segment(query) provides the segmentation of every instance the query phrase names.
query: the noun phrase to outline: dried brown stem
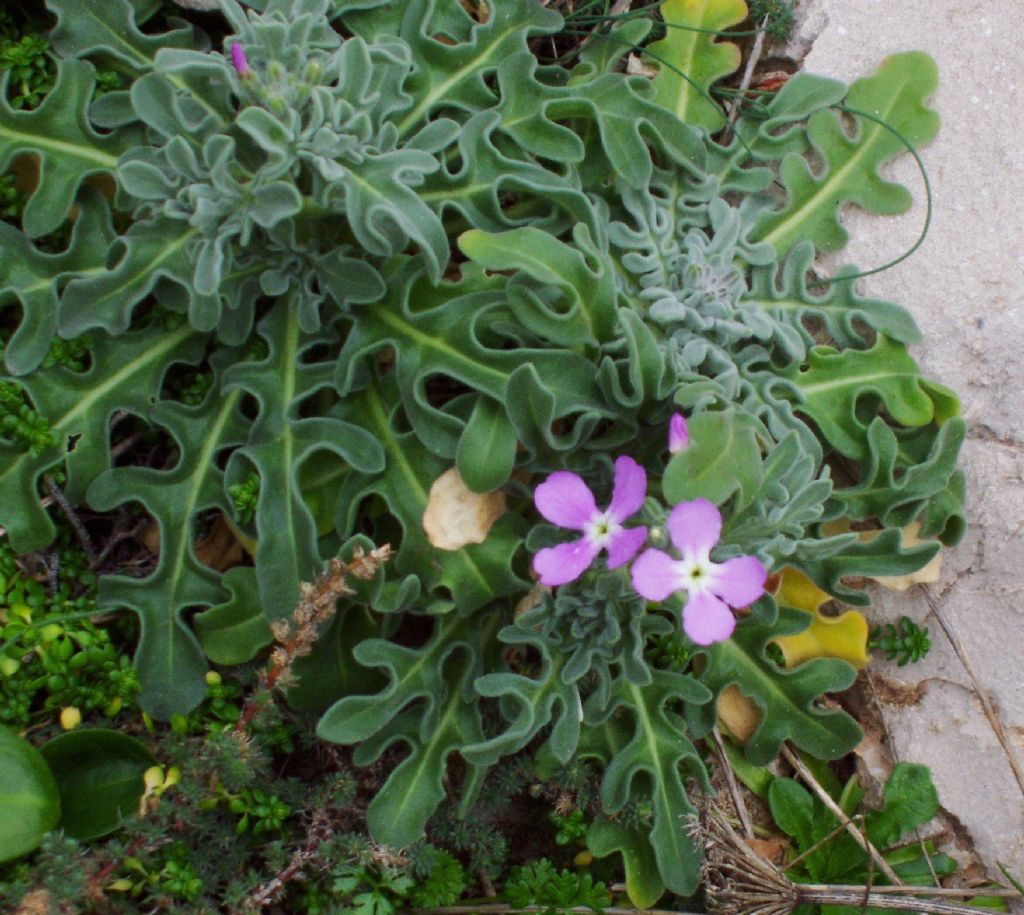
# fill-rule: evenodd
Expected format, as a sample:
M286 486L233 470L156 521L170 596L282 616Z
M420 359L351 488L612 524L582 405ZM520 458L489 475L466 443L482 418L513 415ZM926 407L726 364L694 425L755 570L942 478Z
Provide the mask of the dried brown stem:
M759 27L737 92L730 103L727 114L727 125L721 140L722 145L727 145L731 138L732 130L739 113L739 107L751 83L754 71L762 55L766 29L769 17L765 16Z
M881 892L876 888L866 894L860 886L822 885L811 885L805 884L796 886L797 904L810 904L865 907L905 910L910 909L930 915L976 915L983 910L974 907L928 899L922 900L911 895L906 887L885 888L899 892ZM938 890L933 887L925 887L918 890L934 896ZM987 895L983 892L974 895Z
M96 554L92 540L85 526L61 489L50 474L44 475L44 481L52 499L56 502L63 512L71 525L86 555L87 560L91 568L95 562Z
M462 905L424 909L420 908L410 910L413 915L517 915L517 913L535 913L549 911L551 906L530 906L523 908L518 908L506 903L484 903L476 905ZM638 910L633 908L605 907L601 911L607 915L696 915L696 913L682 912L673 910L653 909ZM591 907L576 907L559 911L592 915L594 911Z
M288 863L269 881L255 889L242 905L240 911L245 912L257 912L276 901L289 883L302 877L307 868L319 858L321 846L331 835L331 825L325 811L318 810L313 813L307 832L306 842L294 851Z
M712 737L716 748L716 752L725 778L728 790L738 817L747 838L754 838L753 826L725 748L719 729L716 724L712 731Z
M272 651L268 668L260 676L260 687L246 702L235 728L235 733L244 733L259 709L262 699L276 687L289 684L293 679L292 666L295 660L310 653L319 635L320 627L335 614L339 598L354 593L345 580L350 575L363 580L370 580L391 555L390 545L385 545L367 552L357 546L349 563L337 557L331 559L327 569L312 583L302 583L300 587L300 601L293 612L290 620L278 620L271 623L271 631L277 646Z

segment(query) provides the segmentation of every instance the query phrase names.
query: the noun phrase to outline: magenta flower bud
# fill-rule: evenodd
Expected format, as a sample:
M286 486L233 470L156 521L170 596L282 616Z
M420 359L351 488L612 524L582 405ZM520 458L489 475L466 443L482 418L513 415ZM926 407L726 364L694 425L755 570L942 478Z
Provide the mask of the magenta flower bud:
M246 54L242 45L236 43L231 46L230 51L233 65L239 75L245 78L251 76L251 71Z
M688 430L685 418L681 413L675 413L672 417L669 424L669 450L671 454L675 454L684 449L688 446L689 440Z

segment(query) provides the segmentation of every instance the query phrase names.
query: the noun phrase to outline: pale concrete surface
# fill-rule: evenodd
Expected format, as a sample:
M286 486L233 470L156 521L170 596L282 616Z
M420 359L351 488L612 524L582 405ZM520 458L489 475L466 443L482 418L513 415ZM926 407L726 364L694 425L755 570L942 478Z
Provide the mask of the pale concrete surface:
M926 337L912 350L928 374L958 390L970 431L963 455L968 481L970 531L961 546L946 553L942 580L931 588L939 607L995 703L1013 752L1024 765L1024 402L1024 117L1019 100L1024 89L1024 61L1015 22L1024 6L996 0L807 0L807 28L817 32L803 69L849 81L872 72L887 53L922 49L937 59L941 83L933 102L944 122L938 139L922 152L935 192L933 224L924 248L897 267L861 281L866 292L909 306ZM877 620L895 620L903 613L930 625L934 647L925 662L903 668L885 665L878 674L897 683L924 683L928 688L918 705L884 708L899 758L930 765L944 807L966 827L982 859L992 868L1001 860L1020 876L1024 871L1024 793L978 701L969 676L934 620L921 593L882 593L872 613ZM913 244L924 218L923 185L908 155L892 166L889 175L913 189L918 201L912 212L897 218L872 217L851 208L844 219L854 238L840 259L866 269L883 264Z

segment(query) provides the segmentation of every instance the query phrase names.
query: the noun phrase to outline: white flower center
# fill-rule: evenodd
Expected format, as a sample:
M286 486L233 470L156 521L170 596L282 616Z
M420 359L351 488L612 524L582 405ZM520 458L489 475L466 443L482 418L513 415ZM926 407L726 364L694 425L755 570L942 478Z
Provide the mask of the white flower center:
M600 548L605 546L614 536L622 530L622 524L610 517L609 512L597 512L585 526L584 531L586 537L591 543Z
M677 566L679 575L680 587L691 593L697 593L709 590L713 585L718 576L718 564L711 561L707 555L699 555L695 556L689 556L680 561Z

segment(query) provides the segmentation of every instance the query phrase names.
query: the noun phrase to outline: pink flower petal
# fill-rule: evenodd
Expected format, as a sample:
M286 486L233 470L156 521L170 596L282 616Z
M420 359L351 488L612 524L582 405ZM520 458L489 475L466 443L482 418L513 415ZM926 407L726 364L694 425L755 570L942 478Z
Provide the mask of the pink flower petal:
M719 599L707 591L697 591L690 594L683 612L683 628L687 636L698 645L707 645L728 639L732 634L735 627L735 619L729 608Z
M534 556L533 563L534 570L539 576L540 583L547 586L556 586L568 583L580 577L599 552L599 548L585 537L577 541L543 549Z
M645 525L639 527L621 530L610 539L607 545L608 555L608 569L614 569L620 567L631 560L643 544L647 535L647 529Z
M666 524L673 542L688 559L697 555L706 556L718 541L721 532L722 520L720 512L714 504L706 499L699 499L678 504L669 515Z
M741 556L728 560L717 567L715 577L710 589L715 595L733 607L744 607L758 599L764 592L764 587L767 577L767 572L760 560L753 556Z
M561 527L583 531L585 525L593 516L597 510L593 495L582 479L577 474L565 471L556 471L537 487L535 494L535 503L538 510L545 519Z
M664 552L656 549L648 549L636 560L631 569L633 588L644 598L654 601L663 601L683 585L679 569L680 563Z
M672 417L669 424L669 451L673 454L685 449L689 443L689 437L688 430L685 418L681 413L675 413Z
M613 494L608 511L611 518L619 522L625 521L643 506L646 491L646 471L635 461L625 455L616 459Z

